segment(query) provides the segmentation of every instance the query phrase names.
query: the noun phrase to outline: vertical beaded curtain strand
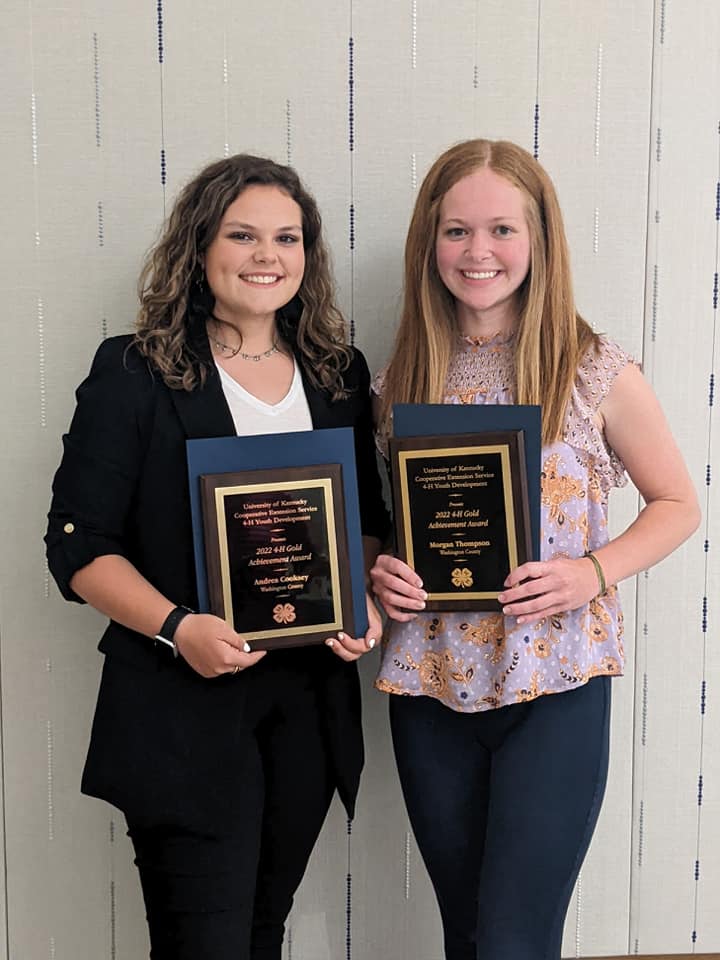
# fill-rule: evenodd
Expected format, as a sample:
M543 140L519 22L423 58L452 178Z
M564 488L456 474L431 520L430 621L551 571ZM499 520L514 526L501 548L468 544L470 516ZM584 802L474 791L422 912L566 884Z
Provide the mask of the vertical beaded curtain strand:
M286 136L286 162L290 167L292 164L292 123L291 100L286 98L285 120Z
M594 214L593 241L593 253L598 255L600 242L600 211L599 198L602 166L600 161L601 151L601 111L603 68L603 46L600 42L597 53L596 82L595 117L594 134L595 139L594 146L595 168L595 194L596 200Z
M698 919L701 896L701 878L703 815L705 734L708 688L707 680L708 666L708 627L710 616L710 530L712 514L711 498L713 450L713 418L715 383L715 370L717 359L720 258L720 119L717 125L717 176L714 201L715 239L715 255L711 303L712 347L707 398L708 411L707 418L707 460L705 482L704 512L705 524L703 541L704 561L703 574L702 629L701 678L699 696L699 753L698 760L696 844L694 869L693 922L691 941L694 949L698 939Z
M44 274L40 264L41 250L40 203L39 181L40 171L38 140L38 106L36 92L35 48L34 31L34 13L32 0L28 1L28 20L30 79L30 119L33 207L34 273L38 283L34 291L36 315L39 404L39 424L42 430L47 427L47 395L45 333L45 310L43 292L40 286L40 279ZM44 567L44 597L49 600L50 592L50 578L46 561Z
M228 53L228 25L230 21L230 12L228 0L223 0L223 29L222 33L223 55L222 73L223 91L222 97L223 101L223 155L226 159L230 155L229 113L230 109L230 65Z
M164 109L164 57L165 53L164 42L164 19L163 0L157 0L157 41L159 72L160 133L161 137L160 162L160 177L163 193L163 215L165 214L166 204L166 192L167 174L165 140Z
M594 256L599 253L599 241L600 215L599 198L601 178L601 113L602 91L603 46L600 42L597 51L596 68L594 138L593 154L595 163L594 180L595 201L593 216L592 248ZM582 866L575 885L575 927L574 934L575 956L580 957L583 952L583 923L584 919L583 900L583 868ZM600 564L594 554L589 553L598 577L599 596L605 592L604 575ZM534 150L539 151L539 108L536 102L534 137ZM540 24L538 20L538 63L540 54ZM539 103L539 81L537 99Z
M533 116L533 155L535 159L539 158L540 115L540 74L541 52L541 36L542 0L537 0L537 30L536 53L536 92Z
M223 109L224 139L223 154L226 159L230 155L229 134L229 66L227 48L227 13L226 11L225 26L223 30L223 68L222 72L223 88Z
M40 172L38 126L38 105L36 93L36 77L34 43L34 14L32 0L28 1L29 24L29 51L31 88L30 113L32 162L34 236L35 274L38 279L38 284L35 290L39 397L39 422L42 429L47 427L46 361L45 356L45 312L43 294L39 285L39 279L43 274L40 262L41 237L40 224L39 178Z
M409 59L410 69L410 114L412 151L410 158L410 184L412 192L411 205L413 204L418 185L417 174L417 155L415 146L417 139L416 92L418 53L417 0L411 0L410 7L410 55ZM404 897L406 902L410 902L412 877L411 864L411 852L412 836L406 814L406 824L404 854Z
M32 0L28 1L28 20L30 75L30 123L33 197L34 271L37 282L35 293L38 356L39 422L41 429L45 429L47 425L46 366L45 359L45 321L43 297L39 279L43 274L40 261L41 238L40 229L38 107L37 102L34 39L34 13ZM50 844L55 840L54 795L54 738L52 717L48 715L46 719L47 835ZM52 702L49 692L53 680L51 659L47 659L46 668L48 692L46 703ZM44 584L44 596L49 599L49 572L45 563ZM49 937L49 953L52 960L55 953L55 936L51 933ZM4 731L5 723L0 703L0 728ZM5 825L3 825L3 839L5 842Z
M92 45L94 116L95 122L94 129L97 164L96 171L96 185L98 190L97 209L97 248L98 274L105 278L105 209L104 198L105 188L102 125L102 81L100 37L96 31L92 33ZM115 867L115 821L111 818L109 822L108 834L109 854L107 900L109 939L109 960L116 960L117 950L117 921ZM101 305L100 326L101 339L105 340L108 335L108 323L105 296L106 283L101 283L100 288Z
M415 93L417 62L417 0L411 0L410 19L410 67L411 71L410 84L410 117L412 137L412 150L410 158L410 183L413 194L412 201L417 188L417 154L415 148L416 117L415 108L416 98Z
M638 797L632 842L634 856L631 862L630 883L631 889L630 938L635 954L641 950L640 933L643 929L644 887L643 868L645 863L648 750L648 719L652 685L648 660L649 653L652 577L647 569L637 581L638 625L642 616L642 626L636 633L636 677L641 677L640 702L640 732L635 738L637 752L633 760L634 776L634 789ZM659 267L661 224L660 201L662 183L661 122L663 110L663 82L665 47L665 0L661 0L654 38L652 87L651 92L651 140L649 160L648 231L646 274L652 277L649 310L649 339L647 320L644 327L643 368L649 380L653 381L655 366L655 349L659 304ZM638 497L638 510L641 505Z
M117 916L116 893L116 865L115 820L111 819L109 825L109 916L110 942L110 960L116 960L117 952Z
M348 8L349 20L348 53L348 83L347 87L349 188L350 192L348 233L350 260L350 343L354 346L355 338L355 196L354 190L355 182L355 47L353 15L353 0L349 0ZM347 844L346 896L346 960L352 960L352 822L349 817L346 822Z
M102 97L100 40L97 32L92 33L93 88L94 95L95 141L97 163L96 168L96 185L98 193L97 206L97 270L100 277L105 278L105 270L104 251L106 239L106 229L104 191L105 184L103 163L102 110ZM108 335L108 324L105 300L107 283L102 282L100 286L100 331L101 339L105 340Z
M478 132L478 100L479 78L479 34L480 12L480 0L476 0L474 10L474 52L473 75L472 81L475 94L473 101L474 123L474 131L477 136Z
M355 167L354 157L355 149L355 42L353 32L353 0L349 0L348 77L348 125L349 181L350 196L349 209L349 240L350 262L350 341L353 345L355 341L355 198L354 189Z
M352 960L352 917L353 895L352 860L352 821L349 817L347 820L347 860L346 885L346 960Z

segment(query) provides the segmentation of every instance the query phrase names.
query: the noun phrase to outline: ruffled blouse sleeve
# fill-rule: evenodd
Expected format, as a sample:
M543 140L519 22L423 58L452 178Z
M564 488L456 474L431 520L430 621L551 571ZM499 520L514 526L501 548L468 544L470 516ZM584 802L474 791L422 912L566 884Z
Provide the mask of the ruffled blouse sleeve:
M587 452L593 457L595 474L606 493L610 488L624 486L628 481L623 462L609 445L596 420L597 411L610 390L618 374L628 365L637 362L616 343L602 336L597 345L590 348L581 361L568 406L562 438L573 448Z
M386 372L386 368L382 368L373 378L371 382L371 395L375 398L382 398L385 386ZM389 457L388 448L388 435L384 430L377 428L375 432L375 441L377 450L386 461Z

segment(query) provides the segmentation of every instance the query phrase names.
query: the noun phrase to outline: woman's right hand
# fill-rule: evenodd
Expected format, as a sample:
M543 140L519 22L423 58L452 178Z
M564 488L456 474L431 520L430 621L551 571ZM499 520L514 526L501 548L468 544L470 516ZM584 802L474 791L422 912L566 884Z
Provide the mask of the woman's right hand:
M174 639L178 652L195 671L205 678L210 679L226 674L234 674L252 666L265 656L266 651L249 652L249 647L242 637L224 620L211 614L191 614L183 618L178 626Z
M420 611L424 609L428 594L422 588L422 580L405 562L388 554L379 554L370 572L370 576L375 594L390 618L402 622L412 621L418 615L411 611Z

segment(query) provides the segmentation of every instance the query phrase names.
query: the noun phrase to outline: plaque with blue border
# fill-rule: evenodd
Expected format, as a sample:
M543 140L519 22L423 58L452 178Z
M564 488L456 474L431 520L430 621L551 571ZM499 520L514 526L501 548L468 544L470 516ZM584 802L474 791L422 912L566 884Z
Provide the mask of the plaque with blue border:
M213 438L187 441L187 450L199 609L224 618L256 650L320 643L340 629L355 637L367 631L363 553L352 428L333 429L244 437Z
M399 555L421 575L428 596L427 610L470 609L499 610L498 597L507 574L520 564L539 557L540 515L541 410L538 406L502 405L396 405L393 410L394 436L390 441L390 453L396 538Z

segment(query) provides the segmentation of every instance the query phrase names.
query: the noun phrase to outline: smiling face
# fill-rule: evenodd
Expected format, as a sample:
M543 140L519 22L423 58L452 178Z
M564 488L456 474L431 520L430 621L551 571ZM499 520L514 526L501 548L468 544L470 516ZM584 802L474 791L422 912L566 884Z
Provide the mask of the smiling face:
M266 185L250 185L227 208L215 237L205 252L204 263L207 284L215 298L214 312L217 317L237 326L249 318L274 317L275 312L290 301L300 288L305 266L301 208L292 198L278 187Z
M490 335L500 331L509 331L517 325L519 314L519 290L530 269L530 235L526 217L524 198L520 190L488 167L483 167L455 183L444 196L441 203L435 250L439 276L456 301L456 316L459 330L470 335Z

